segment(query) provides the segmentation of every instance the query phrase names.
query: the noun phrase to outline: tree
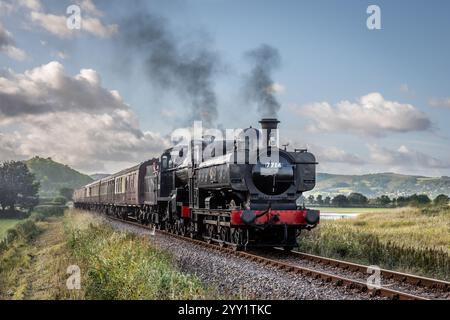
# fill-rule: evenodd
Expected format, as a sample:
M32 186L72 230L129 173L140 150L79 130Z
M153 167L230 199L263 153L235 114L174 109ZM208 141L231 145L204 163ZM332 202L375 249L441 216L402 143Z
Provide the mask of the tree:
M368 202L368 198L363 195L364 194L358 193L351 193L348 197L348 202L352 205L366 205Z
M389 205L391 202L391 198L390 200L389 196L383 195L381 196L376 199L376 203L383 206Z
M419 204L423 205L431 203L431 199L426 195L425 194L421 194L417 196L417 200Z
M311 194L308 198L308 203L310 204L314 204L314 196L312 195Z
M408 203L408 205L413 206L418 206L425 205L431 203L431 199L426 195L425 194L421 194L417 195L417 194L410 195L412 196L407 197Z
M340 207L347 206L349 203L348 198L344 195L338 195L332 199L332 204L335 206Z
M396 200L396 202L397 206L402 207L403 207L407 205L408 205L408 200L409 202L408 198L407 198L403 196L399 196Z
M74 189L65 187L63 189L62 187L59 191L60 196L61 196L67 199L67 201L71 201L73 196Z
M324 201L323 200L322 195L317 195L316 199L316 203L320 205L323 205Z
M449 201L449 197L448 196L444 194L440 194L434 199L433 203L436 205L441 205L443 206L448 205Z
M326 205L330 205L331 203L331 199L328 195L324 200L324 204Z
M13 211L17 205L24 209L31 209L38 204L38 199L39 182L36 182L34 176L23 162L7 161L0 165L0 206L3 212L8 208Z
M57 196L59 197L54 198L52 202L55 204L60 205L65 205L67 201L67 198L62 196Z

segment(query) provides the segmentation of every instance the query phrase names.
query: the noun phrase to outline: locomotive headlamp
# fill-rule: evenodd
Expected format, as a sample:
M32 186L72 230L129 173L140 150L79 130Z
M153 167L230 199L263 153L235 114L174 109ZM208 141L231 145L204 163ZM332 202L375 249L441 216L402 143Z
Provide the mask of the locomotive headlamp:
M308 224L313 225L317 224L319 221L319 216L320 218L319 212L318 210L314 210L308 209L306 213L305 219Z
M246 224L251 224L255 221L256 217L255 213L251 210L244 210L241 215L241 220Z

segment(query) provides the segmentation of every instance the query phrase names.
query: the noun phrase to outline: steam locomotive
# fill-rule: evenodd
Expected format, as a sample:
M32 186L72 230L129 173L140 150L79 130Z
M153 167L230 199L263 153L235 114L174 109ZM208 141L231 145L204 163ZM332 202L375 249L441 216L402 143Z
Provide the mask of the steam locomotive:
M320 214L318 210L307 209L297 201L305 191L313 190L315 183L315 170L317 163L314 155L306 150L298 149L290 151L278 147L278 119L267 118L260 121L261 129L249 128L243 130L231 140L203 136L199 139L191 139L164 151L160 157L149 160L87 185L74 191L74 206L77 208L97 211L126 220L134 220L146 225L152 225L156 228L179 234L244 250L251 247L282 247L289 250L297 245L297 238L301 230L314 228L319 222Z

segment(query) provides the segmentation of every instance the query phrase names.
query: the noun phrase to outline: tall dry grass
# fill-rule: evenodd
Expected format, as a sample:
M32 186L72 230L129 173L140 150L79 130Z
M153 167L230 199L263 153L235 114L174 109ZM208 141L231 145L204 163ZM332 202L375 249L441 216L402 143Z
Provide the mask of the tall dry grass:
M80 265L82 273L83 298L88 299L206 299L209 293L204 289L200 282L196 277L184 274L177 270L170 255L150 245L147 239L128 233L116 231L96 218L88 214L71 213L67 219L67 231L69 235L68 246L73 257L74 264Z
M356 218L330 221L324 221L313 231L302 235L299 240L300 244L300 250L320 255L361 263L378 265L381 267L450 280L450 207L434 207L430 206L423 208L401 208L384 213L380 212L363 214Z

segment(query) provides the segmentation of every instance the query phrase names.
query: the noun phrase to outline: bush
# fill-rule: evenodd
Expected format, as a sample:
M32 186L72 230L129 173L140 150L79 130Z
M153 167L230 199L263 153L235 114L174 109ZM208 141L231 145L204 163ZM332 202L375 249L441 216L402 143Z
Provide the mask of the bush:
M65 205L67 203L67 199L66 198L62 196L57 196L59 197L55 197L52 202L55 205Z
M449 197L447 195L441 194L440 194L433 200L433 204L439 206L448 206L449 201Z
M28 219L18 224L13 228L7 231L5 238L0 242L0 253L8 248L9 244L16 240L20 239L26 241L24 242L29 242L35 238L39 234L40 230L32 219Z
M35 208L33 212L33 217L36 217L41 219L42 220L48 217L53 216L60 216L64 215L64 212L67 207L62 205L40 205Z

